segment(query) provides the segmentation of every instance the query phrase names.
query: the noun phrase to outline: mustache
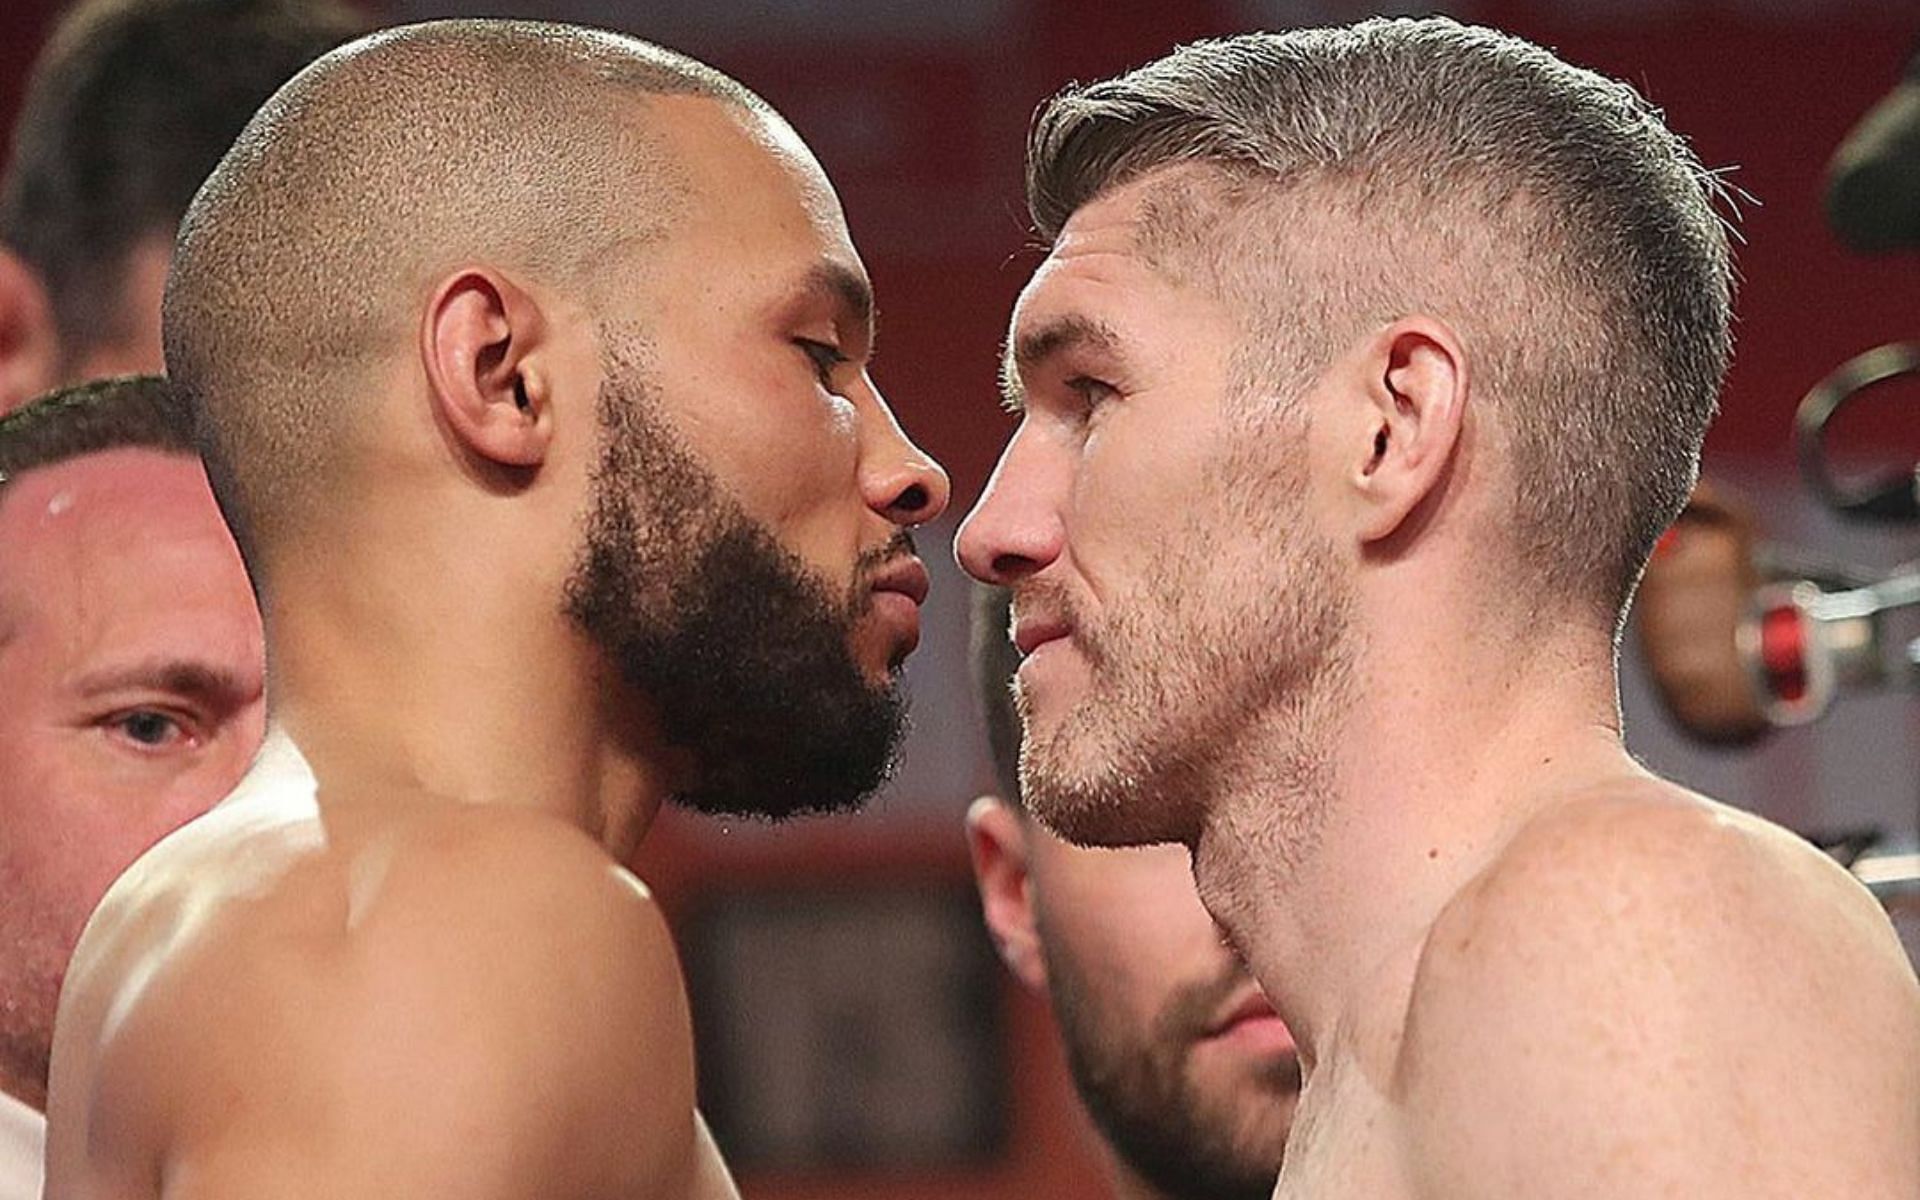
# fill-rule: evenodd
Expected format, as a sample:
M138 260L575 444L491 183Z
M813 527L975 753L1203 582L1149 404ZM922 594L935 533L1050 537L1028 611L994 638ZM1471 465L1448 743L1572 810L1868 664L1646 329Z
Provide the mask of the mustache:
M1215 977L1182 987L1169 1000L1155 1019L1153 1026L1157 1044L1167 1046L1189 1047L1213 1033L1223 1009L1253 980L1245 965L1236 958L1224 965ZM1297 1054L1291 1054L1274 1064L1270 1080L1284 1092L1298 1093L1303 1084L1303 1075Z
M855 563L855 574L857 578L865 578L897 559L917 554L916 544L909 530L897 529L893 536L879 546L861 553Z
M871 582L874 575L901 558L918 555L916 545L910 531L899 528L885 543L860 553L855 562L843 607L846 620L859 621L870 611L873 601Z

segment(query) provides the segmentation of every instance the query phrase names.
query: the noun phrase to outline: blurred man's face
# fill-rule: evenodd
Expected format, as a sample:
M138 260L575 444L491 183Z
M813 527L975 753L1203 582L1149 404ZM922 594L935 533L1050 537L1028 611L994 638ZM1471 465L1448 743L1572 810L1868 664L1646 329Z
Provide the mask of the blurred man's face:
M172 255L173 234L169 231L136 245L128 256L122 273L120 322L114 336L81 351L68 365L67 378L56 382L61 385L120 375L164 373L164 354L161 336L161 312L166 277Z
M169 231L151 236L134 247L122 265L118 311L107 334L90 345L67 345L60 336L44 286L34 269L0 245L0 335L0 416L59 386L118 375L164 373L164 358L161 337L161 311L165 280L172 253L172 235Z
M57 994L68 959L90 913L117 875L155 842L223 797L239 781L261 740L264 725L262 628L237 550L215 506L198 460L144 450L115 450L28 472L0 489L0 667L5 699L0 705L0 975L0 1087L31 1103L41 1104Z
M996 801L981 801L970 818L988 916L1002 947L1031 936L1037 955L1007 955L1023 982L1046 991L1056 1015L1077 1088L1110 1148L1126 1168L1166 1196L1194 1200L1265 1200L1274 1188L1301 1080L1292 1039L1198 901L1185 848L1168 846L1113 850L1075 847ZM1008 861L1024 860L1024 886L1001 889L1012 905L995 904L994 848L982 842L993 838Z

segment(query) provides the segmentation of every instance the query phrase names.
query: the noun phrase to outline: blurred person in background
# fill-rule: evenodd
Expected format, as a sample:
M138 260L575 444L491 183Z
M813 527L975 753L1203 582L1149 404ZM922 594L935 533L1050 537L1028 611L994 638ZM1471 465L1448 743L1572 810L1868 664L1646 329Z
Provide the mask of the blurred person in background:
M330 54L267 101L196 198L183 222L164 302L167 371L193 402L212 481L263 600L274 719L253 770L229 798L167 839L122 875L87 925L62 994L48 1104L48 1197L729 1197L736 1193L696 1106L689 1014L676 952L657 905L628 868L663 803L771 817L854 807L886 778L903 720L898 671L917 643L927 578L908 531L944 509L946 474L907 439L869 376L875 300L832 184L792 126L734 79L668 50L606 31L512 21L441 21L381 31Z
M264 722L262 629L237 550L209 492L185 405L160 377L129 377L75 386L0 417L0 778L0 1200L39 1197L49 1056L61 980L86 920L114 878L152 843L209 807L237 783L259 744Z
M116 874L161 836L218 799L235 783L260 738L260 627L233 544L215 506L178 403L155 379L65 393L6 426L0 463L13 476L0 552L0 670L8 699L0 711L0 1065L0 1197L38 1196L48 1055L56 1000L68 957L87 915ZM97 0L76 5L55 28L29 79L0 190L0 415L62 382L162 368L159 302L175 229L194 192L262 101L300 68L363 27L353 10L329 0Z
M1116 1200L1268 1200L1280 1167L1301 1080L1288 1032L1199 901L1184 846L1101 849L1072 846L1030 817L1018 799L1019 722L1010 688L1020 658L1010 639L1008 595L1002 588L975 587L971 653L1001 795L977 799L967 817L968 837L986 920L1001 958L1023 985L1049 998L1074 1082L1101 1140Z
M1022 420L956 544L970 575L1012 589L1025 805L1076 843L1186 845L1199 891L1296 1037L1305 1080L1277 1194L1292 1197L1911 1197L1920 1193L1920 988L1883 911L1847 872L1795 835L1645 772L1621 744L1616 655L1622 614L1655 542L1687 498L1730 354L1731 262L1712 177L1641 96L1519 39L1433 17L1198 42L1127 75L1068 90L1037 115L1028 149L1029 206L1049 252L1015 306L1006 387Z
M334 0L86 0L62 18L37 59L12 136L10 157L0 187L0 414L61 383L162 369L159 304L176 227L195 191L260 104L296 71L365 27L354 10Z

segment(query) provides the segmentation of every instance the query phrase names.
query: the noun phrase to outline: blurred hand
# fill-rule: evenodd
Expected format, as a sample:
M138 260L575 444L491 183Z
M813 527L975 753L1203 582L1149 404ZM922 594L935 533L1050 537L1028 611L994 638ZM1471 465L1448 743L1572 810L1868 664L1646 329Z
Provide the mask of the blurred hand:
M1735 635L1758 583L1753 552L1753 521L1750 512L1734 497L1702 479L1685 509L1655 550L1637 594L1631 616L1658 693L1670 714L1691 736L1713 743L1733 745L1753 742L1770 729L1739 656Z

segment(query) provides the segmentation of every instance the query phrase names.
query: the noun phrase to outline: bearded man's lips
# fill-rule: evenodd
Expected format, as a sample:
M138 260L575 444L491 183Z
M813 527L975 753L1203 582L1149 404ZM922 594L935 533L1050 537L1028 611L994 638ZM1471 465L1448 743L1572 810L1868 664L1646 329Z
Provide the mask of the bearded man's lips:
M1295 1045L1289 1031L1261 992L1255 989L1238 995L1205 1031L1205 1038L1231 1044L1251 1052L1292 1053Z
M897 652L902 657L917 647L920 636L920 609L929 594L930 578L922 560L910 553L881 566L871 577L870 588L872 608L880 620L896 630L905 647Z
M924 565L917 555L908 554L902 557L891 560L872 575L871 589L877 593L895 593L906 597L917 607L924 604L930 589L930 577Z

